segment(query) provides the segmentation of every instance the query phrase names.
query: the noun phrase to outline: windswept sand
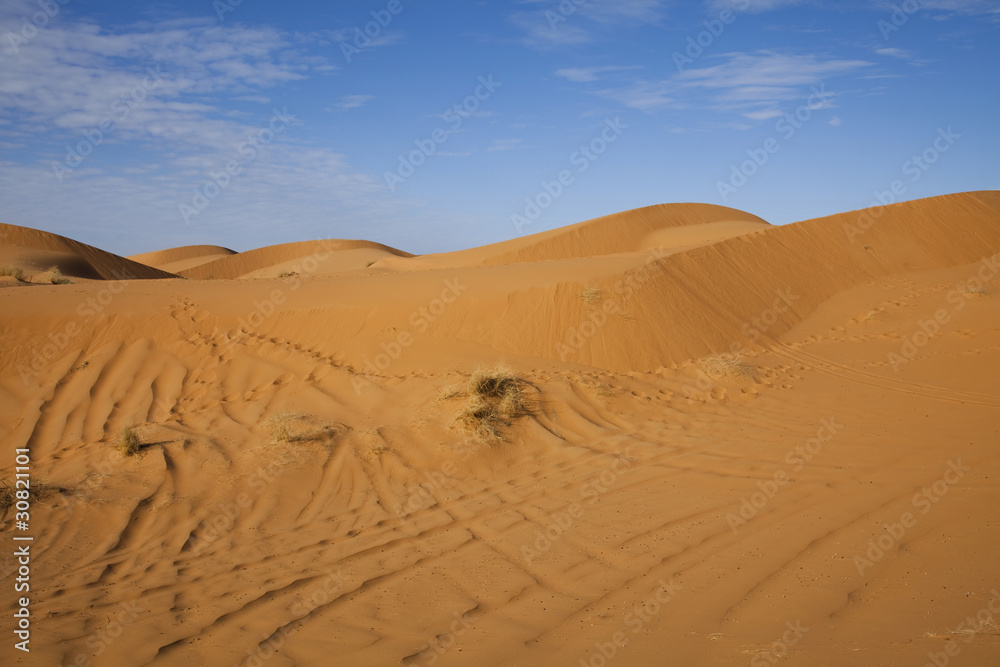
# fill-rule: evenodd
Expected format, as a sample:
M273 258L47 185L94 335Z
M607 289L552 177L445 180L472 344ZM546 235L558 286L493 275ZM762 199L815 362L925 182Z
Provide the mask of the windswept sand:
M31 655L15 650L11 631L0 646L0 663L23 665L845 665L1000 664L1000 193L977 191L779 226L728 208L690 204L649 207L468 251L418 257L368 241L313 241L237 253L202 245L134 256L148 267L51 234L4 225L0 262L42 271L51 261L79 280L69 285L12 284L0 292L0 423L2 479L14 479L14 448L30 448L32 478L59 488L32 505L29 532L18 532L11 511L2 525L0 607L10 629L16 607L13 535L31 534ZM478 440L458 420L470 374L500 361L517 373L529 414L511 419L500 442ZM114 449L119 430L136 423L144 447L126 459Z

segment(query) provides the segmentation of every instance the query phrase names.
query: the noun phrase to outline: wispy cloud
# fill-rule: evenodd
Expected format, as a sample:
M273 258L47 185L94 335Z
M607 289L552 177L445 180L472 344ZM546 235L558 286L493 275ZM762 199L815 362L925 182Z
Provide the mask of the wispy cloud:
M752 53L730 53L715 58L716 64L686 70L667 79L657 81L639 80L623 87L593 91L598 95L615 100L630 108L650 112L664 107L683 108L701 107L723 112L737 112L753 120L765 120L778 114L783 103L801 97L808 88L829 78L858 72L872 64L866 61L830 58L814 55L790 55L763 51Z
M568 1L556 2L549 0L525 0L520 4L533 6L537 9L517 11L509 19L523 34L522 40L525 45L543 50L592 42L607 30L623 27L632 27L658 23L663 17L663 0L591 0L581 3Z
M329 109L349 110L359 108L364 106L374 98L370 95L347 95L342 98L340 102L333 104Z
M524 148L523 139L516 138L512 139L494 139L493 143L487 149L488 152L493 152L515 150Z
M83 221L87 238L105 234L118 249L132 240L132 251L151 227L160 238L223 240L236 232L244 242L277 242L284 225L295 225L294 237L330 235L330 211L337 211L344 220L399 219L412 203L384 196L384 182L354 170L343 153L302 140L293 118L280 136L268 135L272 106L284 108L282 85L330 72L334 67L324 59L306 54L290 36L275 29L202 19L177 20L106 29L61 13L14 51L4 38L0 77L0 143L31 143L31 153L7 152L0 162L0 201L5 201L5 220L70 232ZM218 183L230 163L242 165L205 209L186 224L179 210L214 177ZM0 34L20 29L21 11L37 11L37 5L11 0L0 12ZM54 166L66 162L67 145L86 149L84 159L57 177ZM347 95L338 104L346 110L369 102L369 96ZM250 151L247 140L267 135L270 140ZM134 224L136 211L143 211L143 230ZM108 150L110 144L129 147L127 152ZM135 228L133 237L122 231Z
M639 67L613 66L606 66L602 67L578 68L568 68L557 70L556 75L577 83L585 83L597 81L600 77L600 75L609 72L637 69Z
M761 13L799 4L803 1L801 0L707 0L706 5L710 11L717 12L725 10L730 10L753 13Z

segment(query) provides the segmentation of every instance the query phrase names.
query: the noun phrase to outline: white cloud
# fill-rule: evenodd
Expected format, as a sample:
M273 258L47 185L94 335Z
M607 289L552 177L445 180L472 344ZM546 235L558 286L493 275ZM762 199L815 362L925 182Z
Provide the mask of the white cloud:
M515 12L509 20L524 33L522 40L525 45L543 50L592 42L602 33L610 29L656 24L662 19L663 0L589 0L581 3L568 1L560 3L549 0L525 0L520 4L535 5L540 9Z
M753 120L760 121L766 120L784 115L784 112L778 109L765 109L757 111L749 112L742 115Z
M347 95L342 98L340 102L333 104L331 107L342 110L348 110L362 107L374 98L370 95Z
M710 11L717 12L725 10L730 10L751 13L761 13L799 4L803 0L707 0L707 6Z
M487 149L488 152L492 152L514 150L524 148L523 139L494 139L493 143Z
M576 68L568 68L557 70L556 75L577 83L584 83L597 81L602 73L617 71L636 69L636 67L612 66L606 66L604 67Z
M828 124L834 127L839 127L842 125L842 121L839 117L835 117L828 121Z
M599 91L599 95L619 102L628 107L648 112L663 107L683 108L702 107L725 112L736 111L756 121L773 117L773 112L793 100L801 99L809 95L811 86L819 85L828 78L850 74L862 70L872 64L866 61L825 58L814 55L787 55L766 51L751 53L730 53L715 58L716 64L686 70L668 79L659 81L639 80L627 86ZM829 97L823 107L833 106Z
M607 89L598 91L598 95L617 101L627 107L643 111L649 111L672 104L675 100L670 94L677 89L670 81L654 82L640 80L624 88Z

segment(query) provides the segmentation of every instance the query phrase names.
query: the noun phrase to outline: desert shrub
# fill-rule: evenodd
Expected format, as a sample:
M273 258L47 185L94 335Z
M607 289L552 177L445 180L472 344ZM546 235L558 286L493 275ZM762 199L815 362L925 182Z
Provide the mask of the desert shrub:
M581 297L588 305L596 305L603 297L603 293L601 289L596 287L588 287L581 292Z
M10 509L14 507L17 500L16 493L17 490L15 484L3 479L0 483L0 520L5 519ZM57 487L51 484L45 482L32 480L30 484L29 493L29 502L33 503L44 499L61 490Z
M467 406L460 414L458 419L466 429L486 441L502 441L502 428L511 424L513 420L528 413L522 381L516 377L510 368L499 363L494 369L477 368L470 378L466 388L468 400Z
M142 445L137 427L133 424L129 423L120 430L116 444L116 448L123 456L128 457L136 455L139 451Z
M13 277L19 281L25 282L26 280L23 271L18 267L10 265L0 266L0 276L6 276Z
M49 279L52 284L62 285L63 284L73 284L72 280L62 275L62 274L58 266L53 266L48 269Z

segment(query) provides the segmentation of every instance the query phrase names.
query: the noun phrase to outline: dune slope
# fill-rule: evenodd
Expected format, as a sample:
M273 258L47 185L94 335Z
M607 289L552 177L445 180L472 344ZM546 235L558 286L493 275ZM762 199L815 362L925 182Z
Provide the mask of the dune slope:
M101 279L159 279L177 277L170 273L132 261L65 237L50 233L12 225L0 223L0 247L6 253L15 253L26 269L36 271L52 265L57 265L65 275L82 278Z
M180 271L185 278L204 279L273 278L285 273L303 273L321 275L363 269L369 264L385 257L412 257L407 253L375 242L331 239L269 246L224 257Z
M404 258L392 253L369 268L343 270L337 254L371 247L243 253L219 260L217 277L279 271L290 275L237 280L129 281L113 294L105 283L0 290L0 447L29 450L35 489L26 531L8 513L0 523L3 539L31 535L31 656L0 643L2 664L301 665L563 665L930 664L958 655L965 665L1000 661L995 551L1000 539L1000 379L1000 193L978 191L774 227L716 206L671 225L670 207L623 216L616 243L554 233L448 256ZM512 382L521 395L494 423L500 439L484 439L467 427L485 416L483 396ZM475 369L507 362L518 381L471 384ZM117 452L122 427L135 424L142 444L137 457ZM9 550L0 555L0 576L10 591L19 566ZM0 612L12 619L18 602L0 595ZM0 460L0 479L14 479L14 459Z

